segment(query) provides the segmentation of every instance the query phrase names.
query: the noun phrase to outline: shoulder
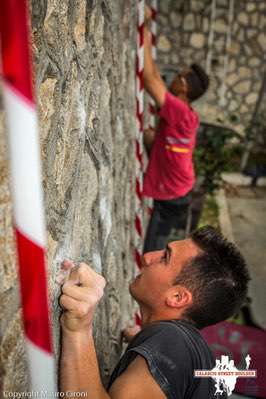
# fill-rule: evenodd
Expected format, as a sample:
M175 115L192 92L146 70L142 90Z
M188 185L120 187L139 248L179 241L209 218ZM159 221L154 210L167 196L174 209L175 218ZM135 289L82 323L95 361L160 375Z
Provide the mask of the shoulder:
M166 91L164 101L159 111L159 116L165 120L170 126L174 126L192 112L190 106L179 98L171 93L172 92Z
M183 101L178 97L173 94L169 91L168 90L165 94L165 98L164 105L168 106L172 106L178 108L184 109L188 109L189 108L188 104Z
M151 399L165 399L166 397L159 385L153 377L150 371L146 361L143 357L137 356L135 359L120 376L116 379L109 392L111 398L118 399L125 399L123 398L132 399L140 399L144 398Z
M151 364L154 362L157 364L166 365L167 368L170 365L185 362L186 365L190 363L191 357L190 344L188 328L185 326L182 327L178 322L164 321L160 321L145 328L139 335L136 340L134 340L128 349L129 351L133 351L145 357L147 361Z

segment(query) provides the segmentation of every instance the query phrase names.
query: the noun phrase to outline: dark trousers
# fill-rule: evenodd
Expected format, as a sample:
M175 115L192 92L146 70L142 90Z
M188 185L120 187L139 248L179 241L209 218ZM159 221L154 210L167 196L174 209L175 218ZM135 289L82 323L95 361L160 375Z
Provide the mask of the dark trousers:
M177 228L177 230L181 229L186 230L186 225L188 210L191 200L191 193L189 193L183 197L180 197L176 199L168 200L155 200L154 205L153 212L151 216L146 234L144 245L143 253L163 249L167 244L172 230Z

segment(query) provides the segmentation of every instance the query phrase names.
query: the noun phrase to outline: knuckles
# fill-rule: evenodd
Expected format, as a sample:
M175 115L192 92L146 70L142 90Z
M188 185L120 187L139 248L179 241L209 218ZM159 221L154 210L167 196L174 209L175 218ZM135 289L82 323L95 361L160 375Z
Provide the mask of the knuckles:
M72 316L78 318L82 318L94 311L95 307L104 295L104 289L106 285L106 281L104 277L94 271L91 267L84 263L81 263L76 271L80 277L80 281L87 281L89 282L88 286L84 285L79 286L73 283L73 281L67 280L62 286L62 294L59 299L59 303L62 308L67 311L71 312ZM74 293L75 295L73 299L73 284L76 287Z

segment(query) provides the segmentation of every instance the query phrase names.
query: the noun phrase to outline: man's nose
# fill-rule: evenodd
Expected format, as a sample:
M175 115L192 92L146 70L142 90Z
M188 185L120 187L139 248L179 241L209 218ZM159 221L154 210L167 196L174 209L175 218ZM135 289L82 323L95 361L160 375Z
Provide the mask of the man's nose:
M157 251L153 251L145 253L142 258L143 262L142 261L143 267L147 267L150 266L155 263L158 263L163 255L163 250L159 250Z

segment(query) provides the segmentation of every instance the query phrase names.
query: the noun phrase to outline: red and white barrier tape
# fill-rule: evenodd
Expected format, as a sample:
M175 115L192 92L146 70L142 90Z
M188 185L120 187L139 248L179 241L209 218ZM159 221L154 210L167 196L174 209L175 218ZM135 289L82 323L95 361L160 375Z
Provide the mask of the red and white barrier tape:
M143 180L143 132L144 122L143 118L144 114L144 82L143 80L144 64L144 0L138 0L138 35L136 69L136 113L137 121L136 152L136 197L135 220L135 260L137 269L141 267L141 260L143 240L143 213L142 202Z
M45 249L46 245L44 215L42 201L41 175L39 147L37 128L37 116L33 97L27 10L26 0L1 0L0 27L2 54L3 84L3 90L7 119L9 150L10 154L11 184L13 202L15 231L17 242L21 297L22 303L25 338L31 381L32 391L39 391L55 392L55 371L52 347L47 292L45 261Z

